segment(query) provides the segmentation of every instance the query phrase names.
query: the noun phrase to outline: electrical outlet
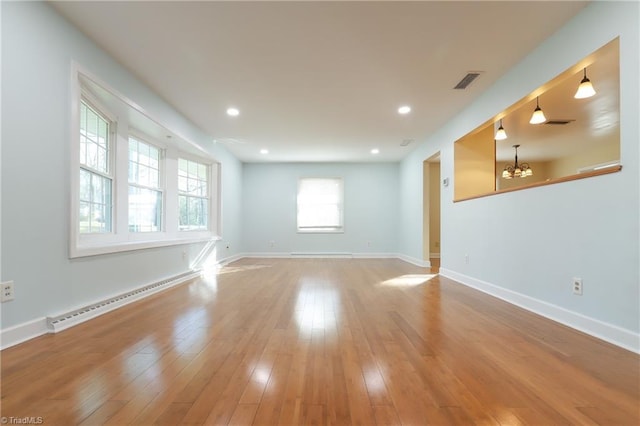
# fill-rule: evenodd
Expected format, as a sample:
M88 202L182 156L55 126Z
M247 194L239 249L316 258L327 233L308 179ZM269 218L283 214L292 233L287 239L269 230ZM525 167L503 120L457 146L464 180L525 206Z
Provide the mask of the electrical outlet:
M272 239L269 243L269 247L273 248L274 246L275 248L275 241L273 240Z
M14 283L13 281L9 281L1 284L2 293L1 294L1 302L7 302L13 300L14 300Z
M368 241L367 243L367 247L371 247L372 244L371 241Z
M572 284L573 290L573 294L576 295L582 295L583 293L583 283L581 278L574 277L572 281L573 285Z
M182 253L182 259L185 260L187 259L187 251L183 250Z
M464 258L465 260L465 264L469 264L469 255L467 254L466 253Z

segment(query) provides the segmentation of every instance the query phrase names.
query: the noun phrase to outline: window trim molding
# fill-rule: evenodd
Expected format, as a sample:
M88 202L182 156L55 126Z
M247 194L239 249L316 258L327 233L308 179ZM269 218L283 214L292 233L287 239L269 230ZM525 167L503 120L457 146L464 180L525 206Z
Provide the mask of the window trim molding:
M212 155L199 145L166 126L159 120L128 97L114 89L80 64L72 60L70 70L70 145L69 177L70 187L67 199L69 208L68 223L69 240L68 249L68 258L76 258L143 249L221 240L221 164ZM80 102L84 97L93 108L97 109L114 123L111 166L113 171L112 206L112 231L104 234L81 234L78 227L80 148L79 118ZM128 200L128 196L121 196L119 188L123 183L128 189L128 160L123 173L118 149L120 132L139 138L164 150L162 158L164 174L163 205L163 230L158 232L128 233L128 216L122 216L122 203ZM175 205L177 209L177 171L175 184L171 184L167 166L168 150L175 154L176 168L178 156L191 157L209 165L209 230L179 231L177 223L174 230L169 228L168 222L171 204L167 199L175 195ZM143 115L176 137L180 141L170 144L158 140L133 127L118 122L117 115L107 107L103 106L86 87L89 82L96 85L108 92L128 107ZM180 149L181 142L190 149L194 148L198 155ZM122 220L127 232L122 231ZM178 211L173 218L178 219ZM123 208L128 211L128 205Z

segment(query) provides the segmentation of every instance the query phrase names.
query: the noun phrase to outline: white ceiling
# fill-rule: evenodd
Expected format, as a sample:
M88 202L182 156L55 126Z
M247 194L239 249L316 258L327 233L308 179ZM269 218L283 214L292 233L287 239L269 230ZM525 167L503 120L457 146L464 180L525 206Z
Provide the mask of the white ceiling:
M468 105L503 74L586 5L587 1L521 2L448 1L435 2L52 2L53 6L153 90L220 143L224 143L241 161L397 161L407 155L413 147ZM464 91L451 89L468 71L482 71L481 76ZM401 117L396 109L403 104L412 106L412 113ZM230 105L240 109L239 117L228 117L225 112ZM399 145L406 139L416 140L406 148ZM370 155L371 148L379 148L380 155ZM258 153L263 148L270 150L268 156Z

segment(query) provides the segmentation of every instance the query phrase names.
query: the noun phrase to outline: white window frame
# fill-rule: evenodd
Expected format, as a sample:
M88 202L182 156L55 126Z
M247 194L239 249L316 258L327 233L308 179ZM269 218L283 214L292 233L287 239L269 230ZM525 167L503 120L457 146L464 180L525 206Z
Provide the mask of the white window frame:
M107 235L113 233L116 225L115 222L114 205L116 185L115 184L115 155L117 127L117 121L110 111L89 93L82 92L78 106L78 115L80 110L80 104L84 103L98 115L107 121L109 126L107 145L107 172L102 172L98 170L82 164L79 158L80 147L79 134L80 123L78 118L78 126L76 127L78 135L78 155L76 155L78 166L75 172L78 179L78 202L75 214L79 214L80 203L79 196L79 177L81 169L88 172L111 180L111 194L110 217L111 221L110 226L110 231L98 233L81 233L85 239L91 239L95 236Z
M306 233L327 234L344 233L345 226L344 223L344 207L345 203L344 196L344 179L341 177L302 177L298 179L298 183L296 201L296 229L298 233ZM339 185L339 225L334 227L321 226L313 227L301 227L299 223L299 215L300 203L299 199L303 182L307 180L319 180L336 181Z
M111 88L94 75L76 63L71 63L70 164L69 257L73 258L142 249L216 240L220 240L221 222L220 186L221 165L203 148L164 126L129 98ZM80 102L83 97L92 107L111 120L110 131L114 132L112 140L110 169L112 176L112 220L111 233L79 233L80 108ZM157 232L128 232L128 199L129 135L162 149L163 202L162 230ZM181 232L178 226L178 157L188 158L207 165L209 198L208 213L208 230ZM132 128L128 117L132 111L145 117L166 135L171 135L171 139L162 142L140 129ZM108 106L98 100L98 96L93 93L98 88L107 92L116 100Z
M212 190L211 186L212 180L212 172L213 168L211 163L203 160L203 159L185 153L181 153L178 159L182 159L201 164L205 165L207 169L207 192L205 197L197 197L200 198L206 198L208 201L207 223L207 227L210 229L212 225L211 218L212 220L211 209L211 200ZM201 232L201 230L195 229L178 229L183 233L188 233ZM193 196L187 193L181 192L178 187L177 195L178 199L181 195L184 196ZM178 205L178 216L179 214L179 203ZM178 219L178 228L179 226L179 217Z

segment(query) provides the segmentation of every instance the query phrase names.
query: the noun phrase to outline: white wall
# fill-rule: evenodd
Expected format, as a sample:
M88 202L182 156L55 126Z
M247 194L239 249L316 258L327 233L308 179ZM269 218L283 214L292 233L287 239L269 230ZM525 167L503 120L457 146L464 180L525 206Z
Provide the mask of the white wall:
M270 163L262 164L244 164L243 185L243 246L248 253L289 254L293 252L304 253L327 253L382 254L397 253L398 182L398 163ZM298 180L302 177L342 177L344 185L344 233L334 234L301 234L296 232L296 200ZM274 241L274 247L270 247L270 241Z
M453 204L453 183L442 191L442 267L444 273L549 316L639 351L638 334L640 328L639 259L639 116L639 7L637 2L597 2L589 5L564 27L537 48L470 106L420 145L401 165L401 252L414 256L421 254L418 240L422 234L422 218L416 211L421 206L422 180L418 173L424 159L441 150L442 178L453 178L453 142L614 38L620 35L621 79L621 160L624 168L620 173L482 198ZM571 286L572 277L581 277L584 282L584 296L573 296ZM470 263L465 263L466 253Z
M55 314L188 270L190 261L197 255L203 244L196 244L135 251L70 260L68 256L70 112L71 108L70 89L71 61L76 61L116 90L126 95L168 128L207 149L222 165L223 204L222 245L230 241L231 249L218 250L218 257L231 256L241 250L239 219L242 193L242 165L223 148L213 145L210 138L174 110L61 17L47 3L15 2L2 2L2 189L1 280L15 280L15 301L2 304L1 325L2 329L46 316ZM183 260L182 251L187 250L187 258Z

